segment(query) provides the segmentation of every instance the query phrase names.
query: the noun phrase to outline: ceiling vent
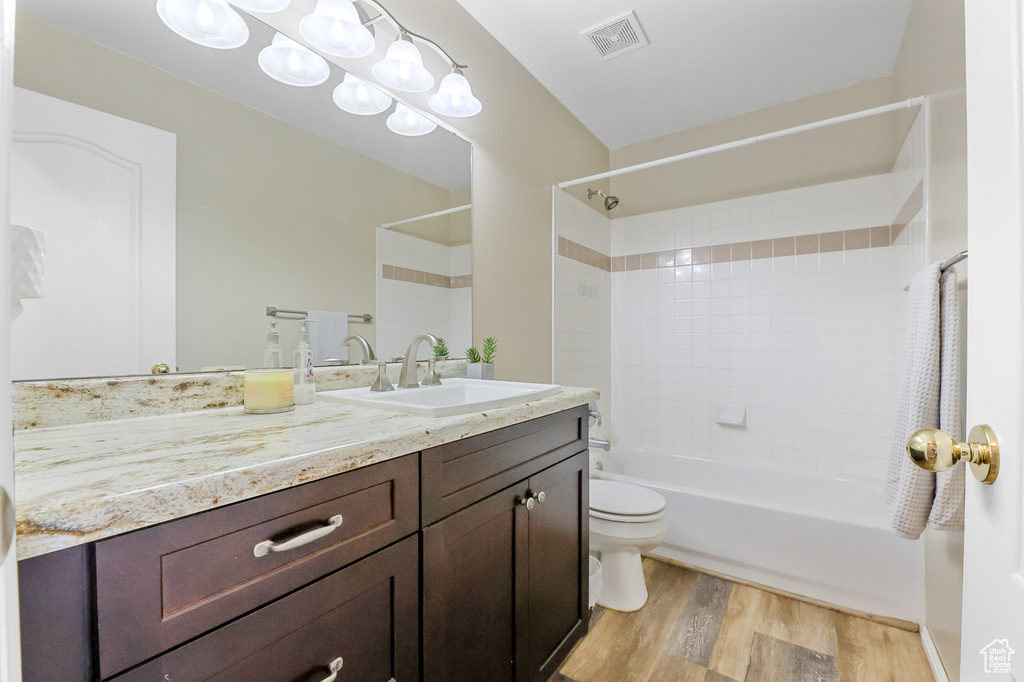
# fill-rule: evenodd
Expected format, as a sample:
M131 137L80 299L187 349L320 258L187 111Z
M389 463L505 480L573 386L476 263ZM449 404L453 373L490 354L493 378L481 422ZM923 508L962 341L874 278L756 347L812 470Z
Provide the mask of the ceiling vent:
M634 50L647 46L649 42L636 17L635 13L631 11L617 18L581 33L589 38L605 60L613 58Z

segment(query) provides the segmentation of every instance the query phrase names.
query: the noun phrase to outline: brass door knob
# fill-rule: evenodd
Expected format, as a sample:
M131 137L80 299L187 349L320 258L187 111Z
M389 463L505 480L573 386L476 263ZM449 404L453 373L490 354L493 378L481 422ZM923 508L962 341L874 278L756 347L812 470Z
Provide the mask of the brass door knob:
M953 467L961 460L969 462L974 476L983 483L992 484L998 475L999 463L998 443L994 431L987 425L979 425L972 429L966 443L958 443L952 436L938 429L926 429L917 431L908 439L906 449L913 462L923 469L935 472L945 471Z
M164 363L160 363L154 365L151 370L152 374L165 374L170 373L170 369L168 365Z

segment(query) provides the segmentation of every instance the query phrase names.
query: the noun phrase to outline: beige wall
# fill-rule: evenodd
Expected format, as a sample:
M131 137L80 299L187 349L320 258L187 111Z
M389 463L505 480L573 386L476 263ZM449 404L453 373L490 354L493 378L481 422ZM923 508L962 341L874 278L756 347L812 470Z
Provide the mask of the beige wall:
M608 150L544 88L454 0L398 0L387 5L410 28L433 38L471 67L465 72L485 109L479 116L451 123L474 144L472 203L474 285L473 289L474 341L478 344L485 336L497 336L499 347L495 374L500 379L551 381L552 333L552 187L556 182L608 170Z
M167 130L178 134L177 233L177 365L183 370L197 370L201 365L236 364L260 367L268 325L264 306L333 310L356 313L374 312L375 227L396 215L414 216L451 207L453 194L188 82L21 13L17 21L16 85ZM280 324L287 365L298 334L296 323ZM366 335L374 344L375 325L358 325L352 331Z
M942 260L967 247L967 222L966 121L964 7L963 0L915 0L893 76L897 97L907 97L925 94L929 96L928 141L928 261ZM959 681L964 549L963 533L930 532L925 533L925 624L931 634L950 680ZM965 306L967 271L965 263L958 266L962 302ZM977 484L969 475L967 485Z
M897 112L807 132L610 179L612 193L620 197L620 205L612 212L616 218L682 207L889 172L914 116L906 112ZM610 151L612 168L619 168L887 104L897 100L892 77L883 77Z

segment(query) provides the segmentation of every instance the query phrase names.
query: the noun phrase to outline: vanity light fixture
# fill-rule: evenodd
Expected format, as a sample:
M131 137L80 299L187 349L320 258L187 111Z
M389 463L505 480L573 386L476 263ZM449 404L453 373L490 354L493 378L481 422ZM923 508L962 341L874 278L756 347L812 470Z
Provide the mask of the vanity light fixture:
M387 126L391 131L404 136L419 136L431 133L438 125L400 102L398 102L395 110L387 119Z
M378 114L388 109L392 102L392 98L374 86L364 81L351 73L346 73L342 82L333 90L333 100L338 107L347 112L358 115L371 115Z
M434 86L434 76L423 67L422 57L408 33L401 31L396 39L388 48L384 59L373 66L372 71L375 78L383 84L394 89L406 92L425 92Z
M469 117L478 114L482 108L481 102L473 96L471 88L461 69L455 67L452 72L445 76L442 80L437 93L431 96L428 101L429 106L436 112L443 115L455 117Z
M285 10L292 0L229 0L232 4L244 10L262 13L274 13Z
M248 27L242 17L223 0L157 0L157 12L160 18L169 28L182 37L203 46L220 49L233 49L245 44L249 36Z
M287 36L278 32L274 37L270 46L265 47L259 54L258 62L262 70L268 75L278 81L289 85L306 87L318 85L326 81L330 73L330 68L326 60Z
M375 47L373 34L364 25L354 4L349 0L318 0L313 14L307 15L300 21L299 30L303 37L316 48L330 55L347 58L359 58L369 55Z

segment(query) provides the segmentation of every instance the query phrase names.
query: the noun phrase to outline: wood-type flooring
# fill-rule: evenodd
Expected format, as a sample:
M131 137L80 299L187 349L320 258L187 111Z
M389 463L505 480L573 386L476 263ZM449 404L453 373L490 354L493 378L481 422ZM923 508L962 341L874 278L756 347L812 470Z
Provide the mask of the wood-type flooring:
M935 682L918 634L824 608L647 558L643 563L650 597L644 608L634 613L622 613L596 607L589 634L580 641L551 682L862 682Z

